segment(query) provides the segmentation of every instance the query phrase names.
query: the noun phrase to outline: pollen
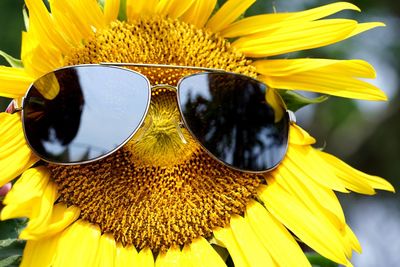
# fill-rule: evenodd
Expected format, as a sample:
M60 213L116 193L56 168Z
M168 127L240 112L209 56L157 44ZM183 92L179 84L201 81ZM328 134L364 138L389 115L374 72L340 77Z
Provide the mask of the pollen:
M116 21L112 22L109 28L97 32L94 37L86 41L82 46L73 50L65 58L66 65L108 62L166 64L172 65L195 66L222 69L247 75L253 77L257 77L255 67L251 65L251 61L238 51L231 47L230 43L218 35L177 20L156 17L148 19L141 19L131 23ZM187 70L152 68L133 68L146 75L152 84L164 84L175 85L181 78L191 72Z
M121 149L110 157L89 165L63 167L59 166L52 166L51 170L59 187L60 194L65 203L81 207L81 217L95 224L99 225L103 233L111 233L117 242L127 245L133 245L138 249L149 247L154 252L165 251L172 246L182 246L201 236L210 237L214 227L223 227L228 225L231 214L243 214L248 200L253 196L260 182L258 177L233 171L218 163L201 151L195 152L190 160L172 167L136 167L130 152L125 149Z
M249 200L255 197L258 186L263 180L261 176L232 170L210 156L182 125L175 91L166 86L159 86L153 91L149 111L141 128L129 142L115 153L99 161L85 165L65 166L48 165L58 186L61 202L81 208L81 218L99 226L103 233L112 234L117 242L127 245L133 245L138 249L149 247L154 253L163 252L173 246L182 246L201 236L210 239L213 228L228 226L232 214L243 214ZM112 22L109 27L99 31L65 56L67 65L107 62L145 63L196 66L222 69L255 77L256 72L244 55L233 49L227 41L217 35L177 20L156 17L129 22ZM135 67L134 69L144 74L154 86L165 84L174 86L184 76L193 73L191 70Z

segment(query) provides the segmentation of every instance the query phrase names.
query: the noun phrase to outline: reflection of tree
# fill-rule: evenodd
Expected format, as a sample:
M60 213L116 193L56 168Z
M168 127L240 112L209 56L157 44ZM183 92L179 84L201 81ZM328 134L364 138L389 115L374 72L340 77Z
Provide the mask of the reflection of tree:
M46 149L43 146L43 142L49 142L66 147L75 137L79 129L82 111L84 103L84 99L77 72L75 68L71 68L55 72L60 89L59 93L54 99L50 100L43 97L39 90L33 85L28 97L25 112L25 127L30 136L36 137L29 139L31 146L40 153L45 153ZM61 153L59 154L68 159L68 153ZM55 79L44 79L50 82L55 82ZM48 84L49 88L54 85ZM40 86L43 87L43 82Z
M269 152L286 146L286 136L281 133L287 133L287 124L286 117L274 124L275 117L273 108L266 104L265 95L266 88L255 81L243 76L214 73L208 75L208 81L210 97L205 97L199 94L194 95L197 90L187 90L187 101L183 107L186 120L192 130L206 147L211 152L228 163L245 168L258 169L266 169L276 164L275 159L278 155L273 155ZM200 85L190 83L190 87L202 87L207 84L201 82ZM225 75L231 75L228 79Z

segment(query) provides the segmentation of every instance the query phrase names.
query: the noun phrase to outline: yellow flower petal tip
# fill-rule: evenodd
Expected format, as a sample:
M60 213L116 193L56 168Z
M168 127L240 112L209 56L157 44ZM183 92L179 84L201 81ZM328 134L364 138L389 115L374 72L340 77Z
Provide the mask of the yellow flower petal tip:
M322 7L324 7L332 9L340 8L340 10L352 10L356 11L361 12L361 9L357 6L351 3L347 2L335 2L337 3L328 4Z
M300 127L298 125L294 124L293 123L290 127L289 136L289 142L293 144L302 145L310 145L315 143L316 141L313 137Z
M326 166L331 169L338 178L341 179L345 186L353 191L365 194L375 194L375 189L385 190L386 191L395 192L394 187L387 181L380 177L366 174L352 167L334 156L324 152L316 150L316 153L328 164L330 164Z

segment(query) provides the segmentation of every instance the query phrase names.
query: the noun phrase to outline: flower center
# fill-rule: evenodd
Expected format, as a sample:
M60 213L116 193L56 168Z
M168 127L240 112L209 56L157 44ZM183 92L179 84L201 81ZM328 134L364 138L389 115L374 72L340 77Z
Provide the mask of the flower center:
M112 233L116 241L126 245L133 245L138 249L149 247L155 252L164 251L170 247L183 245L200 236L211 237L213 227L223 227L227 225L232 214L243 214L248 200L254 196L261 181L261 176L234 171L215 160L201 148L185 129L179 128L180 115L177 107L176 92L161 88L152 92L151 105L143 126L131 141L111 156L90 164L74 166L49 166L60 192L60 201L81 208L81 217L100 226L103 233ZM113 22L110 27L99 31L89 40L66 56L66 65L106 62L126 62L200 66L223 69L252 76L256 75L255 70L244 56L230 48L229 43L220 37L177 20L161 18L140 19L129 24L122 22ZM147 76L152 84L164 84L175 85L181 77L191 72L187 70L148 68L134 68Z

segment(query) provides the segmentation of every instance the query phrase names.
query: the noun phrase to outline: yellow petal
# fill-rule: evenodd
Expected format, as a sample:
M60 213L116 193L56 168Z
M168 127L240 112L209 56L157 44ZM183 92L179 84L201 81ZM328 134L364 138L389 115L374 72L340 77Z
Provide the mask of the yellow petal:
M57 49L52 46L45 47L42 43L41 45L39 41L36 37L32 32L23 32L22 37L21 59L24 65L25 70L30 76L34 78L38 78L44 74L62 66L63 64L63 58L61 52Z
M345 229L346 235L346 237L349 241L351 243L352 247L356 252L361 253L362 253L362 249L360 244L357 238L354 233L348 225L347 224Z
M318 155L328 163L333 169L336 174L343 182L347 188L353 191L365 194L373 194L375 193L373 189L379 189L394 192L394 187L390 183L383 179L379 177L366 174L360 171L353 168L344 162L330 154L321 151L317 151Z
M242 217L237 215L233 215L230 222L231 228L234 236L238 245L243 253L243 255L246 259L250 266L254 267L259 266L261 267L266 266L276 266L271 257L268 251L262 244L248 222Z
M291 172L282 162L278 170L270 175L274 177L274 180L294 198L299 202L303 203L312 213L320 217L325 217L330 223L334 224L336 228L341 229L345 227L345 219L343 211L337 197L332 192L328 194L328 189L318 185L316 183L309 179L304 180L299 178L294 171ZM308 185L312 185L309 188Z
M52 206L46 204L48 200L46 199L42 202L41 198L45 195L51 198L54 197L54 191L55 189L53 185L49 185L49 180L50 174L45 167L38 167L29 169L23 173L6 196L2 202L6 205L1 212L1 220L23 217L30 217L34 215L38 216L39 214L33 213L33 209L43 205L43 208L48 208L51 214ZM39 215L45 216L45 214L41 213Z
M185 13L181 18L181 20L194 25L198 27L199 28L203 28L210 16L215 7L217 0L198 0L194 2L194 3Z
M253 16L244 18L237 21L231 24L221 31L221 35L225 38L230 38L244 36L253 34L261 32L278 28L283 26L286 24L290 24L294 23L290 19L293 13L276 13L274 14L266 14Z
M268 212L262 205L255 201L251 201L246 209L245 218L252 228L263 245L270 253L275 262L280 266L311 266L300 247L288 230L272 216Z
M138 266L137 261L138 254L136 250L133 246L125 247L124 248L121 244L117 244L116 254L116 258L115 267Z
M4 205L26 202L34 198L41 197L48 183L49 183L50 173L45 167L41 166L41 167L30 168L22 174L20 178L16 181L11 190L6 196L3 201Z
M301 59L281 59L261 60L255 61L252 65L256 67L258 73L268 76L289 76L295 74L305 73L309 71L317 70L322 72L331 73L333 76L336 75L365 78L376 78L376 73L373 67L367 62L363 60L338 60L314 58L303 58Z
M86 38L93 34L93 27L98 28L102 28L102 23L104 27L104 19L100 8L96 1L91 1L85 0L81 2L78 0L52 0L51 5L52 13L55 13L57 23L57 27L63 31L63 33L68 33L69 39L77 41L82 38ZM75 35L79 31L79 36L74 37L70 31L72 31ZM68 25L70 25L72 29L68 30Z
M185 255L186 261L186 266L199 267L207 266L212 267L226 267L225 263L216 251L207 240L202 237L192 241L191 245L186 245L182 251Z
M73 8L69 3L65 1L55 0L49 0L52 12L52 17L54 22L54 26L57 31L62 33L64 37L71 46L77 46L83 38L91 34L91 30L86 27L82 27L79 21L75 21L76 14L74 13L76 12Z
M297 175L297 173L284 165L283 168L289 171L289 177L291 177L304 185L304 186L309 192L313 192L315 199L317 199L319 204L327 210L331 212L344 224L345 220L342 207L337 197L334 192L330 189L320 185L314 180L307 177L301 177Z
M38 263L40 263L40 266L55 266L53 265L55 254L56 256L58 242L61 235L55 235L48 238L45 238L38 241L28 240L24 249L24 250L20 267L33 267L38 266Z
M69 0L72 5L76 11L77 15L79 15L81 22L89 26L89 27L93 27L96 29L100 29L105 28L106 24L105 23L104 15L99 4L97 0Z
M22 125L19 114L0 113L0 187L9 182L24 171L31 166L38 160L36 156L33 155L30 149L27 145L23 134Z
M182 248L183 258L182 262L186 265L183 266L188 267L199 267L204 266L204 264L197 261L197 258L194 257L192 252L189 246L188 245L184 245L183 250ZM223 266L226 267L226 266L227 265Z
M29 10L29 30L44 47L51 47L56 49L60 51L66 52L70 49L69 45L63 37L54 27L53 21L43 1L39 0L26 0L25 2Z
M228 0L210 19L205 26L215 33L222 30L233 22L247 10L256 0Z
M156 7L159 1L157 0L126 0L126 9L128 21L133 21L134 19L152 14L156 13L155 12Z
M19 98L25 95L26 92L33 80L33 78L24 70L26 69L16 68L10 67L0 66L0 96L11 98Z
M301 145L310 145L315 143L317 141L299 126L295 124L291 124L290 126L289 137L289 142L290 144Z
M343 251L348 258L350 258L352 254L352 244L345 237L345 227L346 225L344 215L336 196L332 193L333 197L332 199L328 199L328 201L334 204L333 209L328 209L320 204L324 199L320 199L318 195L314 192L314 196L312 191L308 191L303 184L294 182L293 175L281 177L279 174L274 174L275 179L271 178L267 180L268 184L275 184L279 185L279 189L285 191L291 196L292 200L298 203L311 212L314 217L317 218L321 225L324 225L328 228L334 229L333 234L337 236L342 245ZM336 203L333 202L336 200Z
M33 205L31 213L29 217L29 221L26 228L24 230L26 235L33 235L37 234L39 235L46 231L47 227L50 223L53 210L54 203L58 197L57 192L57 185L50 181L43 192L43 195L37 200L35 205Z
M167 15L172 18L178 18L183 14L190 8L194 1L195 0L188 0L184 1L178 0L161 0L158 4L156 8L157 13L163 15Z
M175 247L169 248L166 253L161 253L158 255L155 263L155 267L186 267L184 264L184 258L179 248Z
M358 24L355 30L351 33L349 37L351 37L357 35L361 33L377 27L384 27L385 25L384 23L378 22L371 22L367 23L362 23Z
M313 214L305 207L292 198L289 194L280 188L278 184L274 183L268 185L268 187L260 187L258 195L271 214L276 218L305 243L320 254L332 260L341 264L347 264L346 252L347 248L343 246L344 242L343 238L338 230L334 228L331 224L327 224L325 220L322 220Z
M235 265L235 267L250 267L251 265L247 262L247 258L245 254L241 250L233 234L231 227L227 226L228 227L221 228L217 228L213 230L213 233L218 245L220 245L228 249L230 255L232 258Z
M148 248L144 248L146 249L142 249L138 254L138 265L136 266L147 267L154 267L154 258L152 253L150 249Z
M357 22L353 20L341 19L328 19L324 20L319 20L292 25L291 27L285 27L270 31L263 32L243 37L232 43L232 46L242 52L247 56L254 57L263 57L276 55L313 48L324 46L346 39L357 27Z
M0 184L4 185L5 184L12 180L26 170L36 163L39 159L34 155L32 154L30 150L19 150L14 152L13 152L12 156L5 159L0 160Z
M287 168L294 172L300 177L307 177L310 179L312 179L319 184L327 188L332 189L336 191L347 193L348 191L345 187L343 182L338 178L329 166L317 153L315 149L310 146L305 146L289 145L286 156L284 160ZM305 165L308 168L304 168Z
M64 230L78 218L80 214L80 209L74 206L67 207L65 203L59 203L54 206L52 214L50 219L47 225L43 225L38 229L32 229L32 226L28 224L27 228L22 231L19 237L22 239L40 239L51 236Z
M247 35L282 27L286 27L307 21L311 21L325 17L346 9L360 11L358 7L350 3L344 2L338 2L307 10L298 12L284 13L268 14L260 15L244 18L237 22L232 24L222 31L221 35L225 37L234 37Z
M339 60L317 59L293 59L291 60L264 60L255 62L254 65L257 69L257 71L263 74L260 78L270 86L274 88L310 91L339 96L353 98L372 100L386 100L386 96L380 89L373 85L357 78L373 78L376 76L375 71L369 63L361 60Z
M116 252L116 244L114 238L111 234L103 234L100 238L97 252L94 266L103 267L113 267L115 262Z
M104 14L105 22L108 24L113 21L117 19L119 13L120 1L121 0L107 0L105 1L104 10Z
M57 247L57 251L55 252L54 267L65 267L88 266L95 266L95 259L99 246L101 233L99 227L83 221L76 221L62 233Z
M14 151L13 147L20 146L25 143L25 139L22 131L21 123L19 114L15 114L1 113L0 116L3 128L0 130L1 136L0 143L1 147L0 156L1 159L11 156Z

